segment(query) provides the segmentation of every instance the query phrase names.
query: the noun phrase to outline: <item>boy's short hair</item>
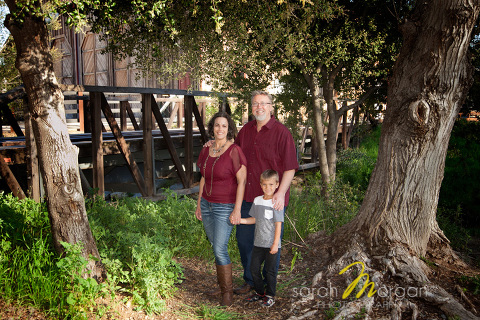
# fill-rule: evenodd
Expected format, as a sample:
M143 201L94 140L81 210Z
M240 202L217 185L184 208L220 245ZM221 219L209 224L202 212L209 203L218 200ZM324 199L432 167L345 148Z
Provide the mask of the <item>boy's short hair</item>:
M260 177L260 181L267 180L273 178L275 178L277 183L278 181L279 183L279 175L276 170L271 169L267 169L262 173Z

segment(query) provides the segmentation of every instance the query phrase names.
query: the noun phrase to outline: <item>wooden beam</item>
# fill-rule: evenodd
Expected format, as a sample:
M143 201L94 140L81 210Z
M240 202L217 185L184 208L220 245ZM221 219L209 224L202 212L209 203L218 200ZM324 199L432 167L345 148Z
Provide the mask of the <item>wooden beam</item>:
M101 107L107 121L113 134L114 134L117 144L120 149L134 180L138 187L140 192L144 196L146 196L145 182L143 177L133 157L117 123L110 108L106 99L103 93L101 93Z
M79 172L81 183L82 190L84 195L89 195L89 190L90 192L91 187L86 177L83 172L83 171L79 166Z
M0 109L5 117L8 123L12 128L18 137L19 136L24 136L24 134L19 125L17 121L6 103L1 103L0 105Z
M21 188L13 173L11 171L9 167L6 163L2 155L0 155L0 173L3 179L5 179L14 196L20 199L22 199L26 198L25 194Z
M156 103L152 103L152 110L164 138L167 144L168 150L171 156L178 174L184 187L187 187L188 184L186 176L176 150L169 132L161 114L158 106ZM153 95L152 98L153 100Z
M79 127L80 125L79 131L81 132L85 132L85 118L84 101L82 100L78 100L78 113ZM80 96L83 96L83 92L78 92L79 97ZM64 100L66 100L65 97L64 95Z
M299 172L301 170L306 170L319 167L319 162L311 162L313 163L308 163L300 165L299 166L299 170L298 168Z
M140 130L140 128L137 122L134 114L132 110L129 102L127 100L125 107L126 105L126 110L128 114L134 128L134 130Z
M204 122L202 117L200 114L198 106L196 103L197 102L193 99L194 106L193 109L193 113L195 117L197 125L201 134L202 139L203 143L206 143L208 139L204 124Z
M120 101L120 127L121 131L127 131L127 120L126 115L127 117L127 110L126 112L127 106L125 105L129 102L125 101Z
M196 109L194 97L190 96L184 96L184 103L185 125L185 138L184 142L185 156L185 167L186 181L187 183L186 188L190 188L193 184L193 124L192 117L193 109Z
M93 121L92 116L92 102L93 101L89 100L84 104L83 111L83 117L84 121L83 126L83 132L86 133L92 133L92 125ZM91 97L92 99L94 98L92 97Z
M181 102L179 108L178 107L177 118L177 126L178 128L182 128L184 126L183 122L184 114L184 109L183 102Z
M305 152L305 148L306 140L308 133L309 127L307 126L305 126L304 130L303 130L301 143L299 149L298 157L301 158L301 154L304 154Z
M175 118L174 115L177 115L178 118L178 110L180 103L178 102L176 103L174 103L174 107L170 114L169 121L168 125L167 126L168 129L171 129L173 124L174 118ZM163 120L163 117L162 118ZM158 119L157 120L158 122Z
M235 96L230 94L210 91L183 90L177 89L169 89L137 87L122 87L108 86L72 85L58 84L62 91L72 91L95 92L130 93L140 93L166 95L180 95L203 96L216 96L220 97L231 96Z
M7 104L17 99L23 98L24 94L25 96L25 91L23 85L21 86L19 86L7 92L0 95L0 104Z
M92 125L91 126L92 132L91 136L92 144L92 153L93 175L93 188L98 189L98 195L104 197L105 188L104 183L104 170L103 147L102 124L101 119L101 115L102 93L96 92L90 94L91 99L90 101Z
M142 123L144 124L143 131L143 145L144 167L144 172L145 186L146 196L153 196L155 192L154 181L154 152L153 148L152 127L152 104L156 104L152 94L142 94Z

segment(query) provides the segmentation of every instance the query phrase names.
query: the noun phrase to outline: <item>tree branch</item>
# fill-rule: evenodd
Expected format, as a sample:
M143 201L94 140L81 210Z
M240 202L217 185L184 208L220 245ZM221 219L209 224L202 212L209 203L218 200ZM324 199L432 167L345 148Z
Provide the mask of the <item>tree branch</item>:
M334 82L336 77L343 67L343 63L338 63L340 64L336 66L329 75L328 77L328 81L333 83Z
M345 105L336 111L336 115L338 116L349 110L350 110L360 105L372 94L377 90L384 86L382 85L378 86L373 86L366 91L361 97L360 99L359 99L354 103L350 105Z
M314 83L314 78L315 76L316 75L307 73L306 70L305 66L304 66L300 64L299 66L304 77L306 81L312 91L315 84ZM318 63L315 69L315 73L320 73L320 72L322 69L323 65L322 63Z

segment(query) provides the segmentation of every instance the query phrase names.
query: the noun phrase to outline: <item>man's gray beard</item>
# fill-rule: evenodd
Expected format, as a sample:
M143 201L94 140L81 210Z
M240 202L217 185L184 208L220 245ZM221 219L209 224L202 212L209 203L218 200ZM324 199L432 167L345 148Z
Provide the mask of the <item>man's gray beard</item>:
M266 118L266 113L262 114L264 115L257 115L255 114L254 116L257 121L264 121Z

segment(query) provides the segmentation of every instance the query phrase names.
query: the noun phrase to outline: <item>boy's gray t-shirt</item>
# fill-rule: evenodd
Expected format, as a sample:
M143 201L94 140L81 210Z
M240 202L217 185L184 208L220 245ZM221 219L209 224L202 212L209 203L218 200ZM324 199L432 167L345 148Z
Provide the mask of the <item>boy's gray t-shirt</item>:
M265 248L270 248L273 244L275 232L275 222L284 222L284 211L283 209L279 211L273 209L273 203L272 199L266 200L263 199L263 196L259 196L255 198L249 213L250 216L256 219L255 227L254 246ZM281 240L279 243L279 249L281 246Z

